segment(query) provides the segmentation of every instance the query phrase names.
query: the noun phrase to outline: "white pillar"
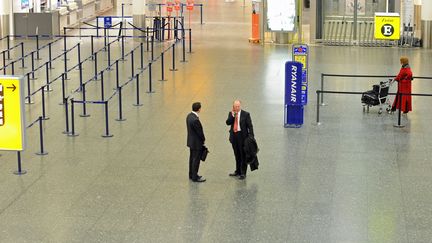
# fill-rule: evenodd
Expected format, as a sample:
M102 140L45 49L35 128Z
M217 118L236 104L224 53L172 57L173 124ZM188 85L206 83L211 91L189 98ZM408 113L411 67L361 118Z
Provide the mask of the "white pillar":
M422 37L423 47L426 48L432 48L432 1L428 0L424 0L426 1L422 1L421 13L422 25Z
M11 1L13 0L3 0L5 1L0 1L0 37L2 37L10 34L11 19L12 14L12 10L11 5L12 7Z
M146 0L132 0L132 9L133 23L136 27L141 28L146 28L145 20L146 21L145 15L146 9ZM138 30L133 30L134 36L144 36L143 32ZM141 39L138 41L145 41L145 39Z

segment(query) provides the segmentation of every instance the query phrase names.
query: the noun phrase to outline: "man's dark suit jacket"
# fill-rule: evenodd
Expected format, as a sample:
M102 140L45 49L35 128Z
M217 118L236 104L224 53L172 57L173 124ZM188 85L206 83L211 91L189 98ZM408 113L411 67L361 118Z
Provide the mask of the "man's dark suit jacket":
M254 136L253 126L252 123L250 113L244 110L241 110L240 119L240 126L242 138L245 139L249 136ZM233 142L233 138L234 130L233 132L235 118L232 115L229 111L227 121L226 119L226 124L231 126L229 131L230 135L229 139L231 143Z
M187 145L190 149L197 150L201 150L203 145L204 145L205 139L205 138L201 122L195 114L191 112L192 113L189 113L186 119L187 129Z

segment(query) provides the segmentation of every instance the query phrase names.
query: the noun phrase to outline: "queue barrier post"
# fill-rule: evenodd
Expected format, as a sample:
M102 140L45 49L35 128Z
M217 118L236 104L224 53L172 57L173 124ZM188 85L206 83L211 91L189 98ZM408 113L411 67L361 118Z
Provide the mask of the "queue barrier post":
M36 60L41 60L40 56L39 43L39 35L36 35L36 52L37 56Z
M24 55L25 57L24 48L24 44L25 43L21 42L21 68L23 69L27 68L25 66L25 59Z
M394 127L401 128L405 127L405 125L402 125L401 122L401 118L402 108L401 103L402 105L402 100L403 94L402 94L398 92L397 91L397 95L396 93L399 108L398 111L398 120L397 124L394 125Z
M94 79L95 81L98 80L98 69L97 56L98 52L95 52L94 55Z
M100 72L101 80L100 78L101 86L101 100L105 100L104 91L104 71L102 71Z
M64 54L64 68L65 80L71 80L68 78L67 71L68 73L67 62L67 51L65 51Z
M50 118L46 116L46 112L45 97L45 87L41 87L40 92L41 90L42 102L42 118L43 120L47 120Z
M119 107L119 117L115 120L118 121L126 121L126 120L124 117L123 119L122 103L122 87L121 85L118 89Z
M183 33L182 44L182 58L181 62L187 62L186 59L185 55L186 51L185 42L185 36Z
M46 62L45 66L46 68L46 81L45 90L46 92L50 92L54 90L51 88L50 87L50 83L49 68L49 62Z
M164 62L164 52L162 52L161 55L161 79L158 81L166 81L165 77L165 73L164 69L165 71L164 65L165 67Z
M75 103L73 98L69 99L71 100L71 132L67 134L68 136L72 137L79 136L79 134L75 133L75 120L74 103Z
M320 117L320 95L321 93L318 89L317 91L317 104L316 108L317 106L316 121L316 125L321 125L319 117Z
M51 41L48 45L48 52L50 69L54 69L52 66L52 44Z
M150 62L148 67L149 69L149 76L148 81L149 79L149 89L147 93L154 93L154 91L152 89L152 62Z
M11 64L11 69L12 75L15 75L15 61L12 61Z
M65 97L65 76L63 72L61 76L62 93L62 103L60 103L60 105L64 105L65 103L66 98Z
M172 44L172 69L171 67L170 71L177 71L176 67L175 66L175 44L176 43Z
M26 170L22 170L21 161L21 151L19 151L17 152L18 166L18 170L14 172L12 172L16 175L23 175L27 173L27 171ZM9 41L9 38L8 39Z
M91 115L87 114L86 103L86 88L85 90L86 84L83 84L82 87L82 91L81 93L83 102L82 103L82 111L83 113L79 116L82 117L88 117Z
M106 101L104 102L105 114L105 134L101 137L108 138L113 137L113 135L109 133L109 114L108 105L108 101Z
M192 53L192 31L193 30L189 29L189 53Z
M140 66L139 70L144 70L144 49L142 41L140 44Z
M136 74L136 78L135 76L136 82L136 104L132 104L135 106L140 106L144 105L140 103L140 93L139 78L139 74Z
M151 61L154 61L154 36L151 36Z
M68 136L70 134L69 127L69 105L68 98L64 98L63 101L65 109L65 132L64 130L63 134L67 134Z
M91 60L94 60L94 37L95 36L91 35Z
M117 90L119 86L119 64L117 59L116 62L116 87L112 89Z
M31 90L30 77L30 73L27 73L27 95L26 104L34 104L34 103L31 99Z
M132 50L131 53L131 77L129 78L133 78L135 76L134 73L134 50Z
M3 74L6 75L6 51L4 51L2 52L3 60Z
M41 155L41 156L49 154L48 153L48 152L44 150L44 146L43 131L43 119L41 115L38 119L39 120L39 124L40 140L40 151L35 154L37 155Z

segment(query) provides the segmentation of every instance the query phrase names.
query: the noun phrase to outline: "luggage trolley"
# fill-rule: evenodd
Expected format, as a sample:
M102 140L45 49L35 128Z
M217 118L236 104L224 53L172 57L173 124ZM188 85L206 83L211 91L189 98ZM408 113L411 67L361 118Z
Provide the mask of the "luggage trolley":
M369 112L369 108L373 106L379 106L379 109L378 114L381 114L383 110L383 106L387 106L385 110L390 111L391 107L391 103L389 97L389 91L391 84L392 86L393 81L392 79L388 79L390 80L382 81L378 84L373 85L373 89L365 92L362 94L361 101L363 105L363 112L367 111L368 112Z

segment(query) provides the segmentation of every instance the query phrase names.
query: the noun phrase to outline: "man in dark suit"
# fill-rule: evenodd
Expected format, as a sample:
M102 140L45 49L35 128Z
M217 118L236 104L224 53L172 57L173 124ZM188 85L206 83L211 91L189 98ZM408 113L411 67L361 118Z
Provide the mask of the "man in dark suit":
M229 112L226 124L230 126L230 135L229 140L231 143L233 148L236 161L236 170L228 176L238 176L242 180L246 178L247 166L245 152L243 148L245 139L249 136L254 137L253 127L251 118L250 114L246 111L241 109L241 102L238 100L234 100L232 111Z
M192 106L192 112L188 114L186 119L187 131L187 145L190 149L189 168L189 179L195 182L204 182L207 180L202 177L198 175L198 172L200 163L200 159L202 150L205 140L205 138L202 125L199 119L199 114L201 110L201 103L195 102Z

